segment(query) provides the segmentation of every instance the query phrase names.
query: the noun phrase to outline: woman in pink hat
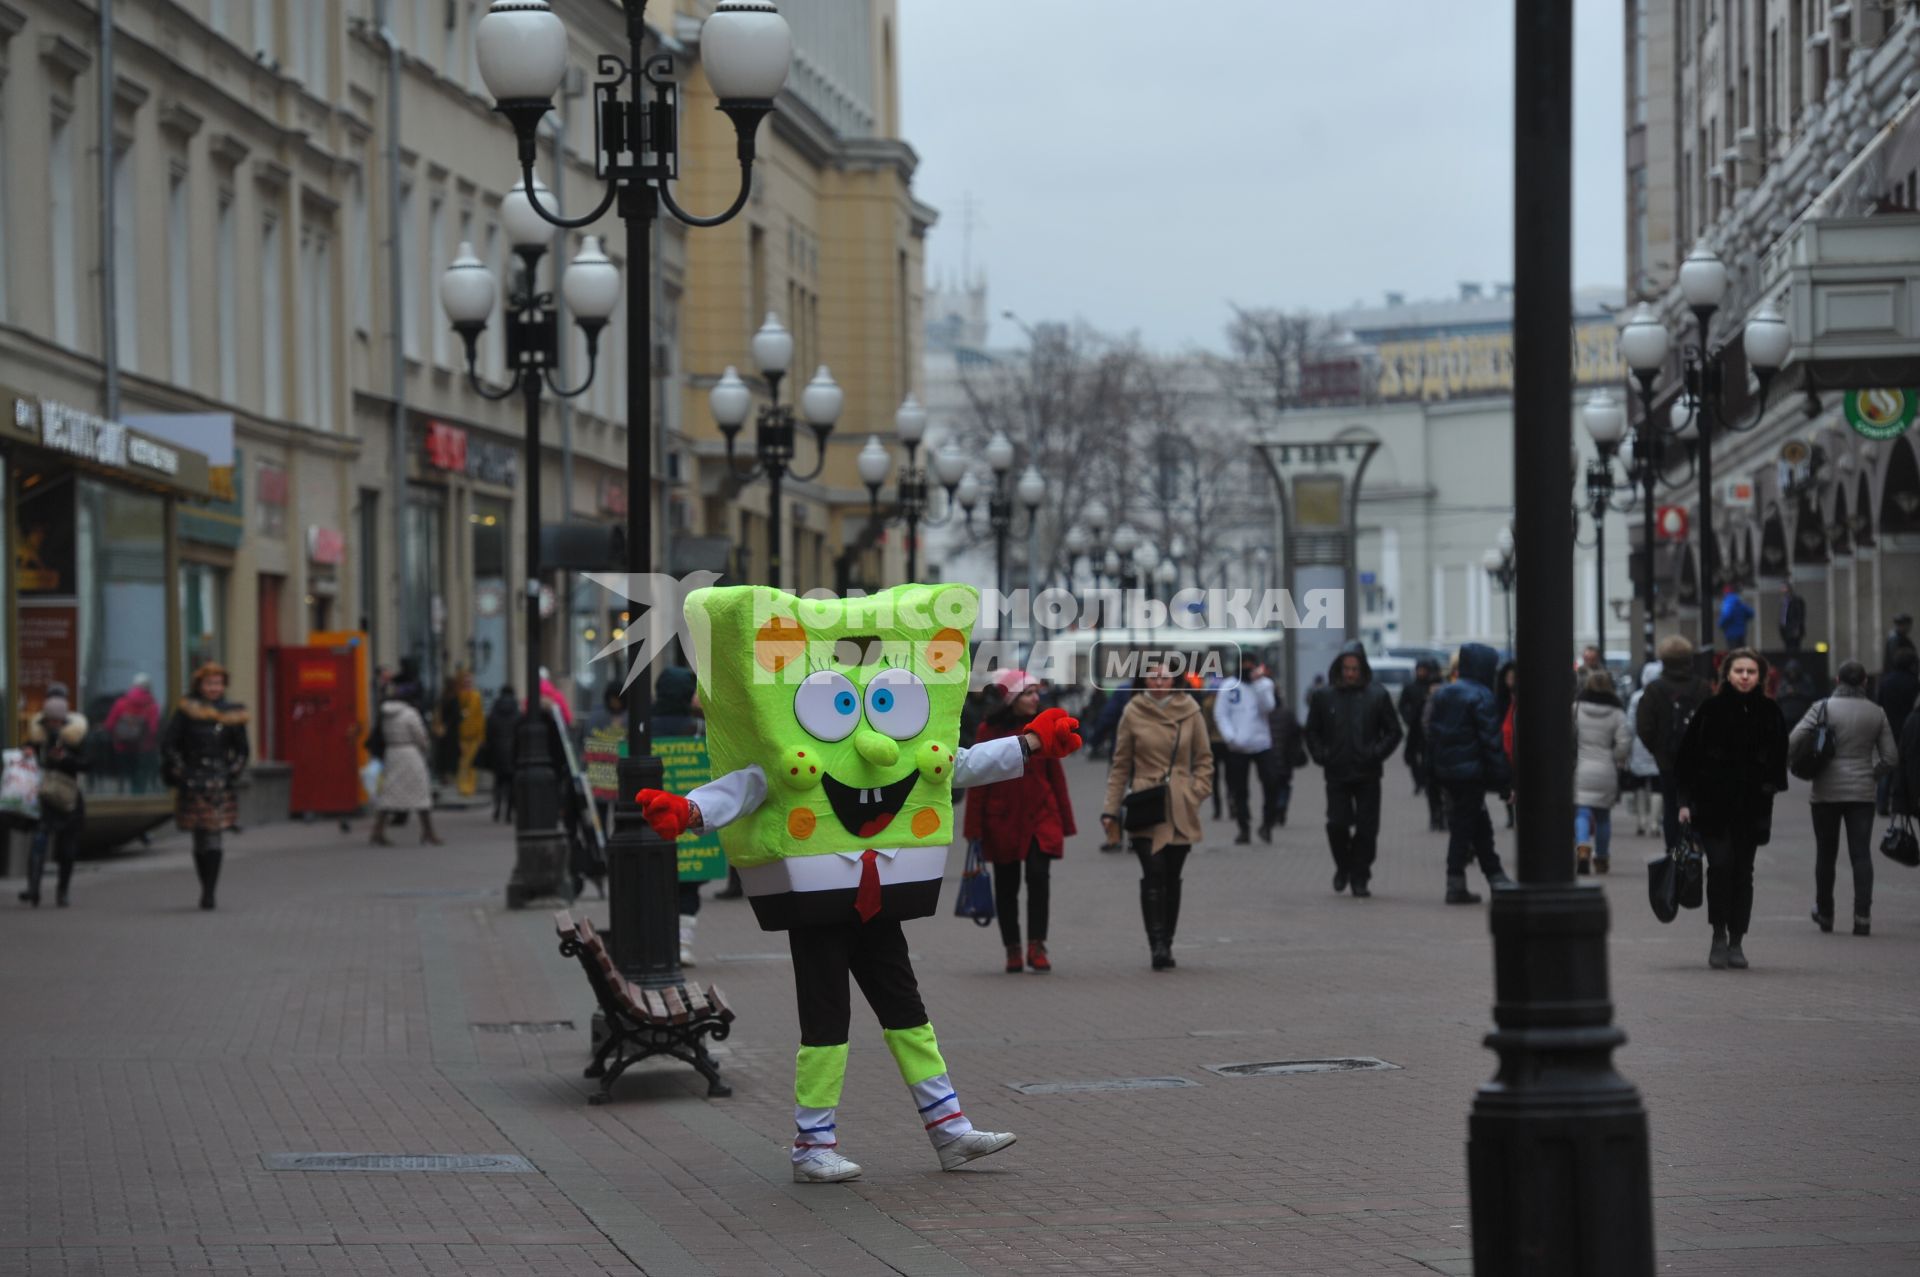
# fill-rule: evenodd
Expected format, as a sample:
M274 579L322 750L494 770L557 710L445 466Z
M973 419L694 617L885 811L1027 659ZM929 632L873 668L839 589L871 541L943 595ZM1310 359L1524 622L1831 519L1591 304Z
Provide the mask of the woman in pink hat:
M1049 914L1051 862L1063 854L1065 838L1076 832L1064 771L1057 759L1036 755L1028 759L1021 777L975 788L966 805L963 831L968 838L979 840L984 858L993 865L996 910L1006 951L1006 972L1019 973L1025 965L1040 973L1052 970L1046 947ZM1018 734L1039 710L1040 683L1015 668L997 672L984 690L989 709L977 732L977 743ZM1023 955L1019 911L1023 866L1027 889L1028 939Z

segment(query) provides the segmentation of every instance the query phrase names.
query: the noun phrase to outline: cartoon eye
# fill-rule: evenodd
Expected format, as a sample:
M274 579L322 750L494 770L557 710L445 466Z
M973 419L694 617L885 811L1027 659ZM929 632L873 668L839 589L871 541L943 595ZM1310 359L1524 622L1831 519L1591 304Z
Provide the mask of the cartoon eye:
M866 694L868 720L874 728L890 738L903 741L916 737L923 731L929 718L930 708L927 688L917 676L904 669L887 669L876 675L868 684Z
M808 676L796 690L795 715L800 725L815 738L825 742L836 742L848 738L860 721L860 696L851 681L837 672L821 671Z

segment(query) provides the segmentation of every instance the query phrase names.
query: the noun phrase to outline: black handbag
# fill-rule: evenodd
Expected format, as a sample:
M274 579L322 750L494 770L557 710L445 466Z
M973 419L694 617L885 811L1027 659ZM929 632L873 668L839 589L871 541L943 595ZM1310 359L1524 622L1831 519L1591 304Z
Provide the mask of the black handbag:
M1670 848L1665 855L1648 862L1648 879L1649 901L1655 915L1663 923L1672 923L1681 908L1699 908L1704 898L1703 857L1690 832L1683 845Z
M1122 801L1122 828L1131 834L1148 830L1170 821L1170 781L1184 723L1176 725L1176 734L1166 774L1159 784L1139 790L1131 790L1131 775L1129 781L1130 791Z
M1916 834L1912 817L1903 815L1894 818L1885 832L1880 849L1886 857L1909 868L1920 867L1920 834Z
M1789 769L1796 778L1810 781L1818 777L1837 752L1835 734L1828 720L1827 701L1823 699L1817 706L1818 718L1811 733L1798 738L1790 752Z

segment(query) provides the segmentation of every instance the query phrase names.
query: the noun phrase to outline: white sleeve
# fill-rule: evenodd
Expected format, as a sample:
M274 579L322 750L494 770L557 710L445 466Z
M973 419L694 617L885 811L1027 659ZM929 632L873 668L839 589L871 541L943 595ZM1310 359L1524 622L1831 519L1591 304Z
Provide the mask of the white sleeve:
M767 790L765 774L756 763L733 771L691 791L686 798L700 809L703 830L716 830L755 810L765 801Z
M965 788L1017 778L1025 772L1026 756L1018 734L984 742L973 747L959 747L956 756L953 779L953 788Z
M1275 685L1270 678L1261 678L1253 685L1257 704L1263 717L1273 712L1277 704Z

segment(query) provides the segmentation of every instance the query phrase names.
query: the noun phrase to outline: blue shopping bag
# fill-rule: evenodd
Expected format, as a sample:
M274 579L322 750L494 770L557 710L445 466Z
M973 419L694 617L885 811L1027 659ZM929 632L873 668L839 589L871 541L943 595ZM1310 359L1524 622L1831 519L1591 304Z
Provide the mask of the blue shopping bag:
M984 927L991 924L995 917L994 895L989 868L982 855L978 840L972 840L969 844L966 860L960 880L954 912L956 916L970 918L978 925Z

